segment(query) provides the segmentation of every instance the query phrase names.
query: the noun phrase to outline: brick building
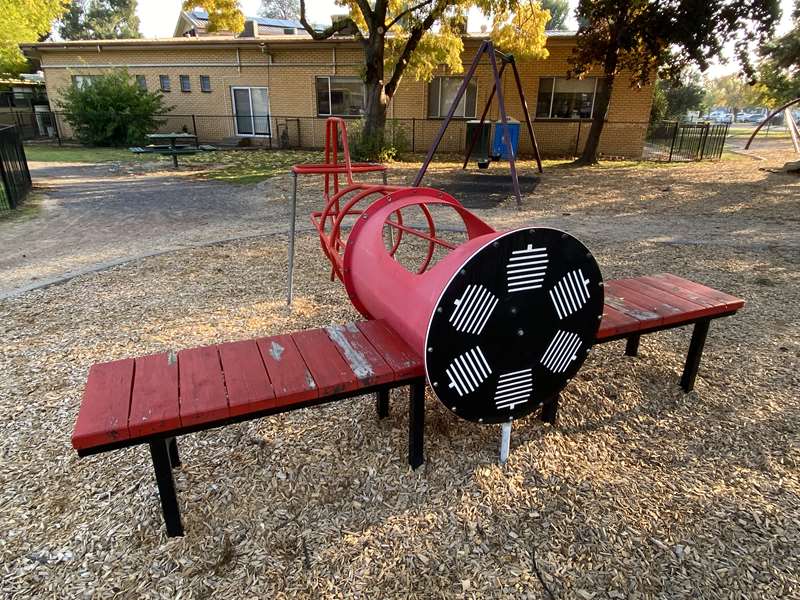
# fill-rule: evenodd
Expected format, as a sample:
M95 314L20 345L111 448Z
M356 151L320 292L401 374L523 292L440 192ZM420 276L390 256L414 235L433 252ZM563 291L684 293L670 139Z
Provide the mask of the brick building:
M51 103L56 111L61 89L72 84L83 85L94 75L122 66L149 90L163 90L168 105L174 106L163 129L196 131L203 142L249 138L249 142L314 147L324 144L324 119L331 114L357 118L364 102L364 88L359 76L365 58L358 42L347 36L316 42L301 31L287 27L283 34L262 35L255 21L241 36L205 34L195 23L194 33L187 33L190 22L183 12L175 32L187 36L163 39L51 42L23 45L26 54L40 58ZM550 32L547 39L548 59L519 63L520 73L541 153L552 156L567 155L581 149L587 136L597 88L602 82L595 73L583 80L566 79L568 60L575 43L574 33ZM432 142L460 82L460 75L449 75L443 66L429 84L405 77L388 110L392 132L405 135L405 144L422 151ZM652 89L633 89L624 75L617 78L600 147L604 155L641 157L652 97ZM493 83L488 64L483 64L458 111L459 121L450 126L442 150L463 151L466 120L480 115ZM521 120L522 114L512 76L503 81L510 116ZM483 37L470 34L464 38L463 62L468 66ZM521 152L531 152L531 143L523 128ZM496 101L489 116L497 119Z

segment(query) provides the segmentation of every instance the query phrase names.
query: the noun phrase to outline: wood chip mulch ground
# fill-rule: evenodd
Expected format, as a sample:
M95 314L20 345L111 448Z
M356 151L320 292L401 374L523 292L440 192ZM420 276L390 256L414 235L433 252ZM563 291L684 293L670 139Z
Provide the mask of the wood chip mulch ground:
M628 231L586 239L608 278L669 270L747 299L748 307L735 317L713 322L695 391L685 396L677 386L690 332L666 332L644 339L637 359L623 356L623 341L598 347L565 392L556 429L531 418L515 424L509 463L497 466L498 429L461 422L430 397L427 406L427 464L414 473L405 464L407 408L403 394L393 396L391 418L378 422L371 398L360 398L181 438L182 466L175 472L187 536L166 539L147 448L139 447L79 460L68 443L87 371L93 362L343 322L357 317L339 283L331 282L316 239L305 233L299 241L295 309L284 307L285 238L279 235L181 251L144 259L0 302L0 595L9 598L551 598L799 598L800 580L797 546L800 535L800 247L795 243L800 185L789 175L769 175L746 162L624 172L601 169L545 177L522 214L505 204L482 215L496 225L524 224L550 214L583 212L582 226L652 209L658 222L728 223L725 235L709 231L709 239L672 241Z

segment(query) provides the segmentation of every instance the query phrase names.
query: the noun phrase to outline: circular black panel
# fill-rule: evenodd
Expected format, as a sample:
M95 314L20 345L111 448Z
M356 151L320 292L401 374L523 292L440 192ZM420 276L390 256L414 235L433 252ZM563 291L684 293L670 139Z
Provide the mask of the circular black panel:
M472 256L446 287L434 311L427 335L426 362L427 375L437 397L460 417L476 422L497 423L522 417L556 396L581 366L595 337L604 305L602 277L597 263L584 245L567 233L548 228L531 228L510 232L496 239Z

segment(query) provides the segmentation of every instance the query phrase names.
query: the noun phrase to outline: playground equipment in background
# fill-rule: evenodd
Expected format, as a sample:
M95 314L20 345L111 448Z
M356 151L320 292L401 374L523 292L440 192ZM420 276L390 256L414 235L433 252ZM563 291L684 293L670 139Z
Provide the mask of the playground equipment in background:
M327 203L332 195L338 195L340 190L340 177L344 176L347 186L354 186L353 173L381 172L385 185L387 166L381 164L364 162L360 163L351 162L347 132L345 121L338 117L329 117L326 122L325 162L313 164L298 164L293 166L291 171L293 175L290 217L288 260L287 305L292 305L296 226L297 184L298 175L324 175L323 201ZM341 163L340 160L340 137L341 139Z
M500 145L507 150L513 186L518 208L521 206L521 194L516 167L516 145L512 143L502 84L502 78L507 66L511 66L527 130L530 137L537 166L541 174L542 170L541 159L526 100L520 78L513 55L507 55L496 50L491 41L486 40L481 44L470 66L464 77L447 115L440 128L413 183L413 187L419 187L435 152L441 141L458 105L465 93L468 85L475 73L481 58L485 53L488 58L493 78L493 86L479 121L479 126L474 128L472 136L466 149L464 162L462 168L466 168L476 142L481 134L481 130L495 95L497 95L499 119L496 125L502 132ZM497 58L503 63L498 71Z
M784 113L784 118L786 125L789 130L795 152L800 154L800 130L792 114L790 107L796 104L800 104L800 98L797 98L775 109L762 120L753 132L747 142L744 148L745 150L749 149L751 144L761 128L776 116L782 112Z

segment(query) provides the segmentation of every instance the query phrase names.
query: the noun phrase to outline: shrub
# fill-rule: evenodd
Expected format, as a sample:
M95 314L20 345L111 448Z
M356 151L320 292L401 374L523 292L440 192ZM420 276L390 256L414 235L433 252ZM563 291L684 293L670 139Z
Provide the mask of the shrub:
M360 161L389 162L395 160L408 149L407 138L403 129L393 121L387 120L384 133L370 136L365 136L358 126L349 131L351 152L354 160Z
M126 146L143 144L147 133L154 131L162 122L156 116L173 109L164 105L164 98L162 92L151 92L141 89L133 77L123 70L118 70L103 75L93 76L82 85L74 84L61 91L61 99L57 104L64 112L67 121L73 129L78 140L87 145L106 146Z

